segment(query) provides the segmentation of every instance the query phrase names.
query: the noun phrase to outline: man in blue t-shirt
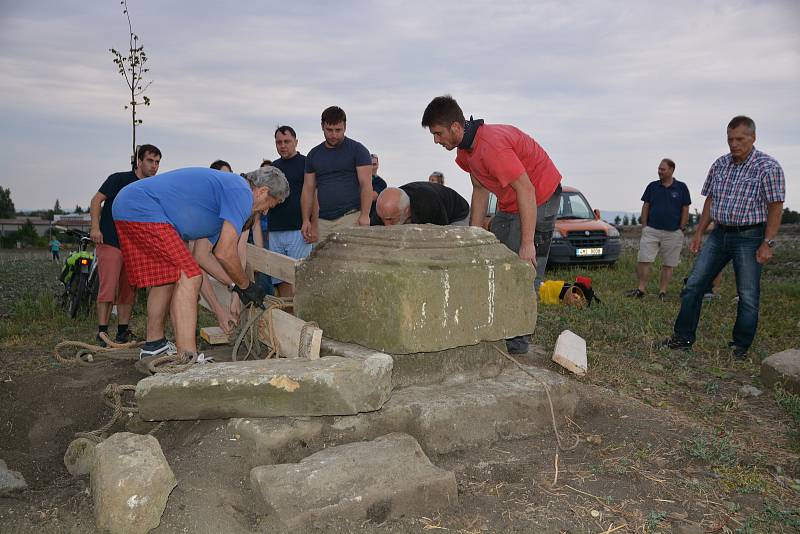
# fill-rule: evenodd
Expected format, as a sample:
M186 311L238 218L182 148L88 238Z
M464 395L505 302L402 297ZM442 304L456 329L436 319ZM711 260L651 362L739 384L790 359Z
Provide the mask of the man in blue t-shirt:
M241 263L237 248L240 233L249 218L282 202L288 194L288 184L281 171L272 167L264 167L241 176L208 168L188 168L175 170L147 180L141 180L129 185L118 194L113 207L113 215L130 282L137 287L148 287L147 318L147 339L139 358L162 355L169 345L164 335L164 322L169 311L173 322L177 352L198 361L204 360L197 352L195 333L197 318L197 302L202 283L201 268L239 294L243 304L261 304L266 293L259 285L250 282ZM191 240L195 242L191 253L185 242Z
M274 135L276 148L280 158L272 162L273 166L281 170L287 178L289 185L289 195L285 201L271 210L269 214L269 250L296 259L301 259L307 257L311 250L311 243L304 238L301 232L302 222L301 198L304 182L306 157L297 151L298 142L295 130L290 126L283 125L277 128ZM294 293L293 285L273 277L271 282L276 285L280 297L292 297ZM316 219L313 213L312 208L312 219Z
M114 339L115 343L127 343L134 340L129 325L135 298L135 292L128 279L120 247L112 213L113 203L118 193L126 186L139 180L156 175L163 155L155 145L145 144L138 147L136 154L136 168L132 171L114 173L107 178L91 200L89 210L91 218L90 235L96 246L95 252L98 262L99 287L97 301L98 332L96 336L97 343L102 346L107 346L101 334L107 334L112 307L116 304L118 322L117 333Z
M637 273L639 282L637 288L627 293L629 297L642 298L646 295L646 287L650 277L651 267L660 249L662 257L662 265L659 286L659 299L663 300L666 296L667 288L671 279L674 267L678 265L683 244L683 235L688 219L688 212L691 201L687 186L673 177L675 162L665 157L660 163L658 170L659 180L649 183L642 197L643 205L641 216L642 232L638 257Z
M370 209L372 202L372 163L369 151L360 143L345 136L346 126L346 116L344 111L335 105L324 110L321 117L321 124L325 141L312 149L306 159L304 184L301 197L302 225L301 231L307 242L314 242L341 228L355 225L370 226ZM315 197L319 204L319 218L315 220L313 216Z

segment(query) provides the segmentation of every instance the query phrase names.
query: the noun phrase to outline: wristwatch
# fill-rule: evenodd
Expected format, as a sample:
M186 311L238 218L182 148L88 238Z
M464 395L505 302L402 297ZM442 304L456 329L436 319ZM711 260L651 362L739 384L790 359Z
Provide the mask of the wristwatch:
M232 283L227 286L227 288L229 292L233 292L235 287L236 287L236 284L232 282Z
M766 239L765 242L769 248L775 248L777 244L777 243L775 240L771 239Z

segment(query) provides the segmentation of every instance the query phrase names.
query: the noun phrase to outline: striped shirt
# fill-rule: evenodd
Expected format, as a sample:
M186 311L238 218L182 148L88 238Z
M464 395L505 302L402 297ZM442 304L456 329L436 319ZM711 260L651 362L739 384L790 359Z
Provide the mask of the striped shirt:
M765 222L767 218L767 203L783 202L785 198L785 177L780 164L772 157L754 148L743 163L736 164L729 153L717 159L711 167L701 192L702 196L711 196L711 220L725 225L744 226Z

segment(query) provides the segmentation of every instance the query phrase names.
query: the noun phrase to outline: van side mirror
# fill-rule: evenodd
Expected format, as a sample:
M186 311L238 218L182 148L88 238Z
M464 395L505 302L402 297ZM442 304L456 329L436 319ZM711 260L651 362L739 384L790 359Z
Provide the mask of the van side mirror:
M593 211L596 220L600 220L601 218L600 210L598 209L594 209Z

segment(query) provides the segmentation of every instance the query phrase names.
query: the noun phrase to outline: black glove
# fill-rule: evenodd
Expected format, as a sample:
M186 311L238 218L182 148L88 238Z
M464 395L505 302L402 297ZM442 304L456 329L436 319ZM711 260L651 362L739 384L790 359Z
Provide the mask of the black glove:
M236 285L234 286L233 290L238 294L243 305L247 305L252 303L256 306L263 306L263 301L267 293L265 289L254 283L250 283L247 288L243 289Z

